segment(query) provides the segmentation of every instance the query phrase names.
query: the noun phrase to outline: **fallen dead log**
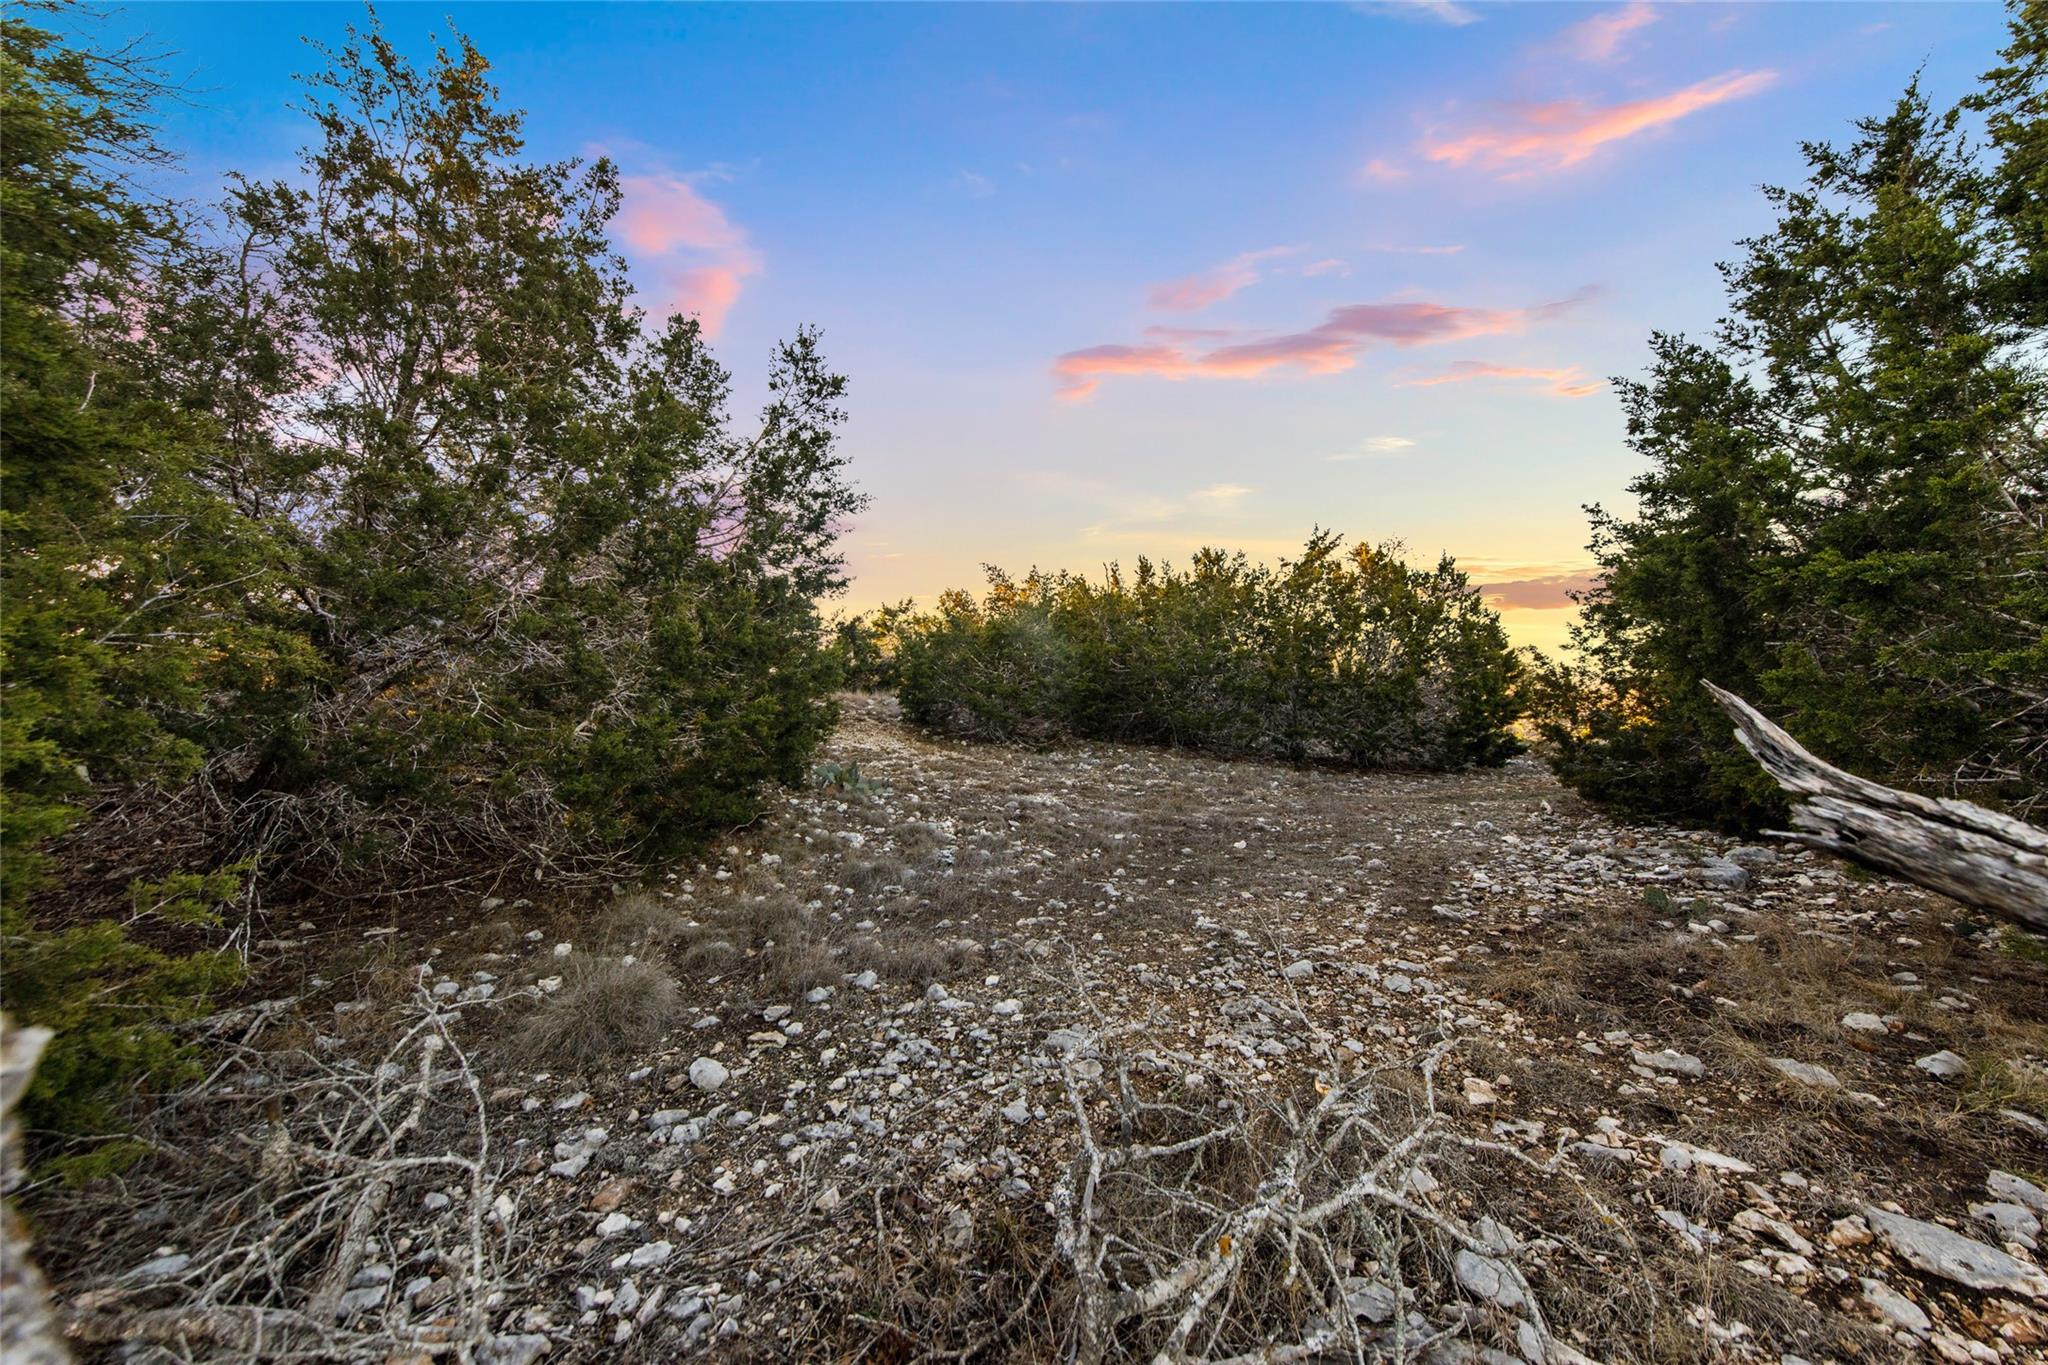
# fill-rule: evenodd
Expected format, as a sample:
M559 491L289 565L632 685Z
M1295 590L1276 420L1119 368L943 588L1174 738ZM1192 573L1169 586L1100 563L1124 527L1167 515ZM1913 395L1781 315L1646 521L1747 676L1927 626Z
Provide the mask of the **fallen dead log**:
M10 1207L0 1206L0 1360L9 1365L68 1365L71 1355L58 1333L51 1311L47 1287L31 1256L27 1232ZM13 1110L26 1094L37 1063L52 1034L47 1028L14 1028L0 1014L0 1196L11 1192L20 1177Z
M1771 831L1772 836L1794 840L1945 894L1963 904L1992 913L2035 932L2048 934L2048 831L1961 800L1931 798L1889 788L1824 763L1741 698L1709 683L1708 687L1735 724L1738 739L1784 789L1796 798L1792 814L1793 831Z

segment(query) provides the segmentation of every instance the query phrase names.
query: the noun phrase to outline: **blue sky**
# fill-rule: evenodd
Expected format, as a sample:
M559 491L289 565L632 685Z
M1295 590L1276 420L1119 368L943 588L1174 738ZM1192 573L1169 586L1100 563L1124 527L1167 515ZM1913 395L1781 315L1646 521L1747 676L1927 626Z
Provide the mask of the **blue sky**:
M1319 524L1365 539L1402 538L1419 557L1449 550L1498 590L1518 639L1555 645L1569 616L1559 592L1585 567L1583 502L1618 503L1634 467L1605 377L1639 372L1650 329L1704 332L1722 311L1714 262L1767 222L1757 184L1796 178L1799 144L1886 109L1918 67L1938 102L1961 95L2002 44L2003 10L1992 4L751 5L441 4L381 6L386 31L416 54L452 20L484 50L538 157L609 153L630 179L621 237L647 303L700 311L745 394L755 394L773 340L811 322L852 384L847 448L875 505L851 531L852 607L978 583L980 563L1086 569L1146 552L1177 559L1202 542L1279 554ZM365 11L339 4L136 4L106 21L113 34L148 33L192 88L189 102L166 111L167 140L186 156L186 194L208 198L225 170L291 176L305 132L290 77L316 61L300 36L335 42Z

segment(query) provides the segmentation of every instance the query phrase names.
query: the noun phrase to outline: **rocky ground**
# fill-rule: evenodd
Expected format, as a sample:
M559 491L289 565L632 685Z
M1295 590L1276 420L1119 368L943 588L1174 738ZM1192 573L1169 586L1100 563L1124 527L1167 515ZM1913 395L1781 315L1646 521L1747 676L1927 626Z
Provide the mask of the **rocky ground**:
M159 1117L159 1154L112 1191L41 1192L31 1208L80 1346L113 1358L667 1360L687 1355L884 1360L1134 1355L1189 1359L2048 1360L2048 969L2038 949L1938 898L1810 854L1612 824L1529 763L1453 777L1304 771L1095 744L1037 753L935 740L908 730L885 700L852 698L820 781L702 863L595 907L525 888L269 944L263 1000L213 1023L219 1070Z

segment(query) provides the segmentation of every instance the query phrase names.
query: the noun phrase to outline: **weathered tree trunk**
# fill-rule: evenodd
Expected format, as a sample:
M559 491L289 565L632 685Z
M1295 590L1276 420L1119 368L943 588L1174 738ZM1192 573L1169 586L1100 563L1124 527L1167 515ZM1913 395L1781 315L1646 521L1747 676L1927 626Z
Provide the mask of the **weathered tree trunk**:
M1742 699L1709 683L1708 687L1735 723L1738 739L1795 800L1792 832L1772 832L1910 881L2039 933L2048 933L2048 832L1965 801L1930 798L1897 790L1854 776L1818 759Z
M73 1358L56 1330L49 1308L47 1287L28 1253L28 1239L11 1208L0 1208L0 1361L10 1365L64 1365ZM11 1028L0 1014L0 1193L11 1191L17 1180L15 1134L10 1114L28 1088L36 1062L51 1035L46 1028Z

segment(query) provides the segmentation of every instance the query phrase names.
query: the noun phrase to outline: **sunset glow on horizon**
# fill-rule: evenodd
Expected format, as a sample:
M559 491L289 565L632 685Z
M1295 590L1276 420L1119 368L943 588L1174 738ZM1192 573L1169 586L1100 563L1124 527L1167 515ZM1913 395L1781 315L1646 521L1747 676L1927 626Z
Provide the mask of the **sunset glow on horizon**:
M849 384L846 454L873 503L845 540L854 584L839 610L981 586L983 564L1090 572L1143 555L1180 562L1206 544L1272 559L1294 553L1318 525L1364 541L1400 540L1418 562L1448 551L1488 592L1518 642L1557 648L1590 572L1584 504L1623 506L1635 471L1612 379L1641 373L1652 330L1705 335L1724 311L1715 265L1770 220L1759 186L1798 179L1801 140L1834 140L1892 104L1917 70L1939 106L1966 89L2002 41L1999 5L1482 4L1429 1L1312 6L702 6L511 4L384 4L377 15L397 46L418 55L453 22L491 61L506 104L524 109L530 157L608 156L620 167L623 207L611 230L649 312L696 313L734 377L738 412L759 404L772 343L810 323ZM292 78L367 14L356 4L136 4L100 22L112 39L141 36L187 79L189 99L164 110L165 142L183 155L179 197L216 199L226 173L292 178L309 131Z

